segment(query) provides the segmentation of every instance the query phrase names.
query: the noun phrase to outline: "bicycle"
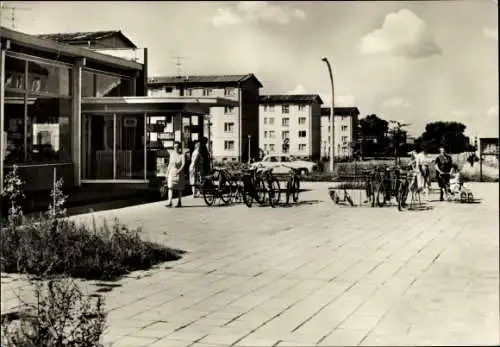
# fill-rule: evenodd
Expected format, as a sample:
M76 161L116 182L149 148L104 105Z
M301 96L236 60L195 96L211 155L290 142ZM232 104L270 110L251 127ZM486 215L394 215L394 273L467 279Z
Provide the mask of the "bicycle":
M243 172L242 182L243 187L242 196L243 201L248 208L252 207L254 200L261 205L264 204L265 196L265 185L260 175L258 168L251 168Z
M259 175L262 179L265 184L265 192L267 193L270 206L274 208L279 204L280 198L280 194L281 190L279 182L272 174L273 168L263 168ZM265 197L264 200L265 202Z
M201 187L203 198L207 206L213 206L218 198L225 204L223 205L228 205L231 201L231 187L227 172L223 169L214 169L212 174L204 177Z
M286 204L289 205L290 199L291 197L293 201L296 204L299 198L300 188L300 170L295 169L295 168L284 165L284 167L286 167L290 169L289 176L286 185Z

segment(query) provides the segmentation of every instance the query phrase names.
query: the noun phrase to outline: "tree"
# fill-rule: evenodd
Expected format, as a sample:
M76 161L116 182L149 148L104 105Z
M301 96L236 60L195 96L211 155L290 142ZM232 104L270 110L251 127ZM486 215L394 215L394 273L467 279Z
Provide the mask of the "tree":
M362 156L376 156L384 153L388 143L387 133L388 131L388 122L380 118L376 114L371 114L359 120L359 132L361 141L360 141L359 145Z
M428 123L423 134L416 140L416 144L422 146L429 153L436 153L439 151L439 147L444 147L448 153L460 153L471 150L471 148L468 137L463 134L466 128L464 124L457 122L448 122L438 121L436 122Z

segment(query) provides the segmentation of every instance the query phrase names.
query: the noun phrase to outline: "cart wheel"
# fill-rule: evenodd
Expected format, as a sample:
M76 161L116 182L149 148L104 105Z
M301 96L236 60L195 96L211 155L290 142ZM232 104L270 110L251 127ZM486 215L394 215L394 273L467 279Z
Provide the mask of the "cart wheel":
M375 199L376 203L378 207L382 207L384 206L386 202L385 198L386 194L385 187L383 184L379 184L376 190Z
M467 202L468 202L468 197L466 192L461 192L460 195L460 202L464 203Z
M467 199L469 203L473 203L474 202L474 198L472 193L468 193L467 195Z
M336 192L334 191L336 190L330 190L329 193L330 197L335 204L339 204L340 199L339 198Z

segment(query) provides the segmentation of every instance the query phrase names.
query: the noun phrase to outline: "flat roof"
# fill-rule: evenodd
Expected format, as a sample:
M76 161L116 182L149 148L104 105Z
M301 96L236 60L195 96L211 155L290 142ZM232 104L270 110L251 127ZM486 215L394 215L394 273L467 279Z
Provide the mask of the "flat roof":
M238 102L230 99L213 97L160 97L138 96L132 97L90 97L82 98L82 113L162 113L177 113L208 114L210 107L238 106Z
M90 49L57 42L49 39L43 38L13 30L2 26L0 27L1 35L1 39L10 40L11 43L41 51L52 52L59 53L59 54L77 58L84 58L101 63L131 70L143 70L143 64L105 54L99 53Z

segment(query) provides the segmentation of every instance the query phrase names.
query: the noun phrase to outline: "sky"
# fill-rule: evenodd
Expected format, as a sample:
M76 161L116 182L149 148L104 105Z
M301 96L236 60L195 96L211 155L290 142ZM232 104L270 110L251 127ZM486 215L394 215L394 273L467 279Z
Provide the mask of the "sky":
M177 74L176 56L182 56L182 74L239 74L254 73L264 86L260 94L286 94L295 93L320 94L326 105L331 105L331 92L328 71L321 57L327 57L334 69L335 106L356 106L362 115L375 114L382 118L411 124L407 128L412 135L419 136L430 121L459 121L467 126L466 132L468 136L498 137L499 92L498 49L498 4L496 0L463 0L459 1L309 1L277 2L255 1L229 2L49 2L5 2L10 6L28 9L16 11L16 29L30 34L121 29L137 46L149 48L149 76ZM12 26L8 14L2 14L2 26Z

